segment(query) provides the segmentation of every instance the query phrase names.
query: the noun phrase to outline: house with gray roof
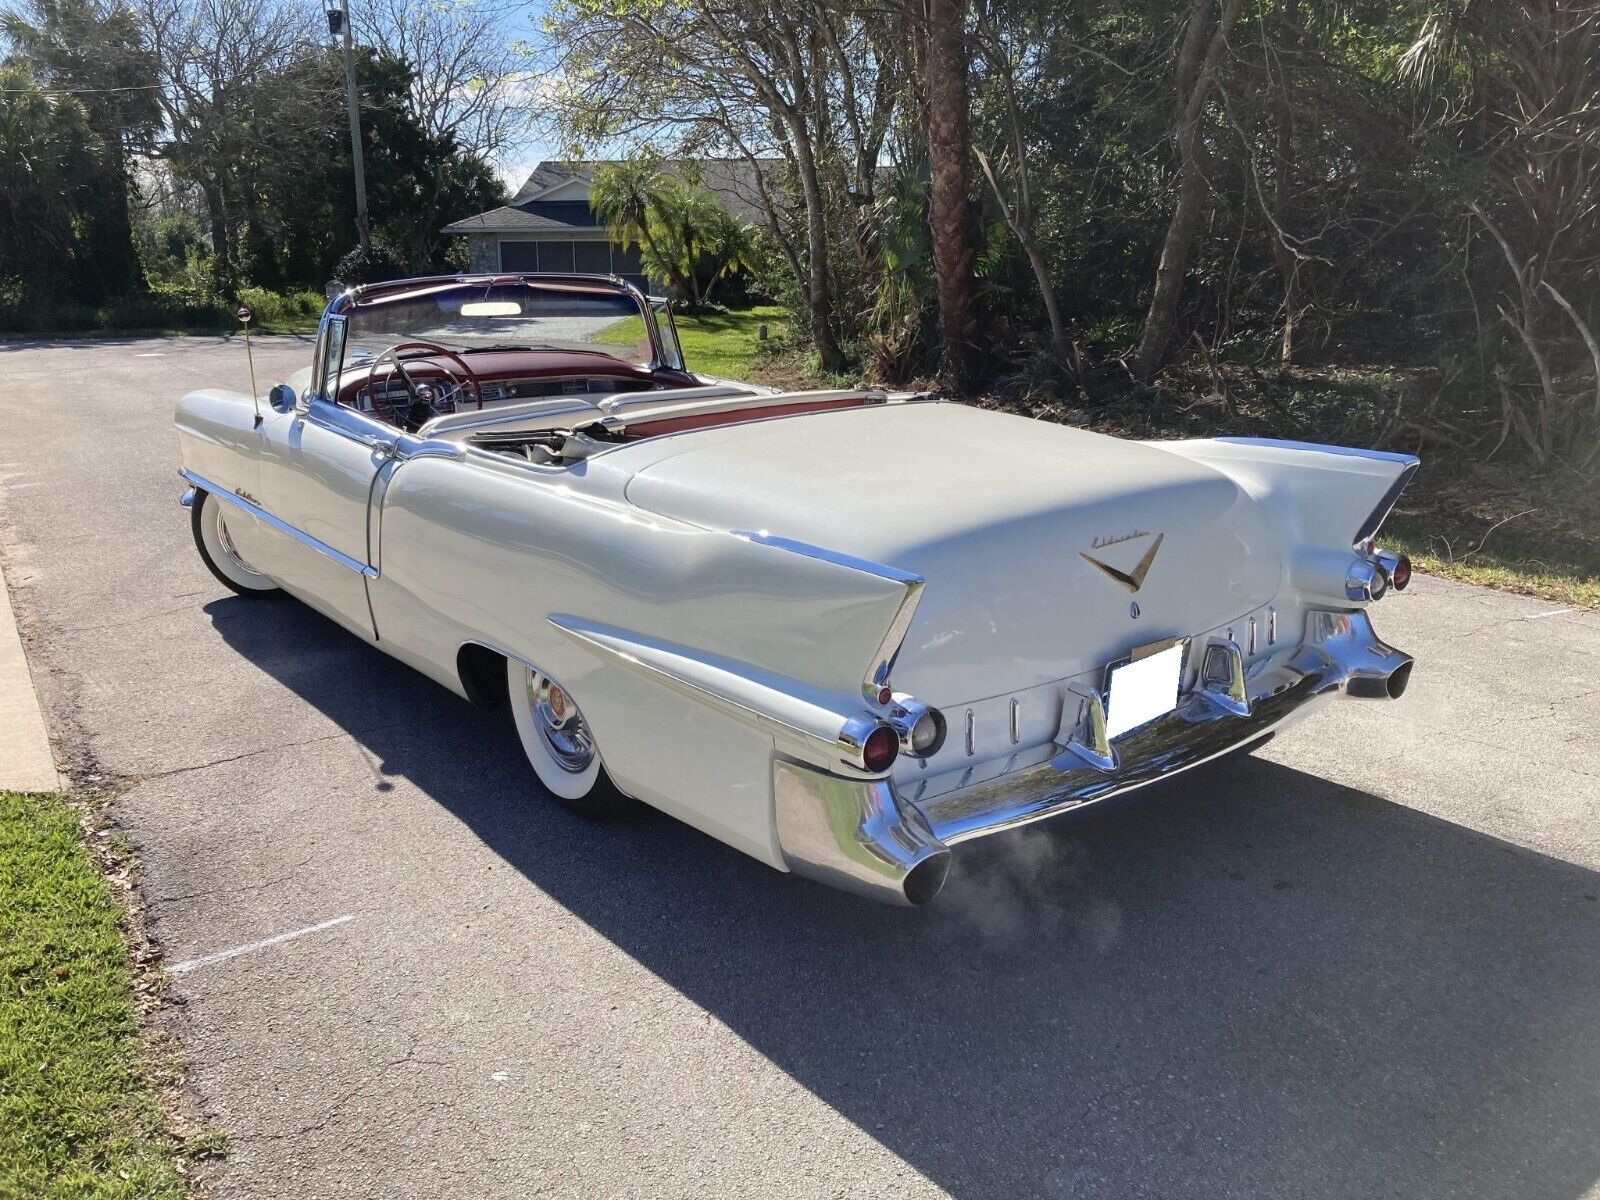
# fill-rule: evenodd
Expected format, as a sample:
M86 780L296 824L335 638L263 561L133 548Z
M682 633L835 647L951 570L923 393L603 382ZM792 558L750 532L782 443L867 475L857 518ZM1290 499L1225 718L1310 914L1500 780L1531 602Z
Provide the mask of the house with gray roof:
M467 238L470 266L472 271L615 273L649 292L653 286L642 269L638 248L615 244L590 205L590 188L595 172L604 162L546 161L539 164L507 205L450 223L442 231ZM757 224L764 219L759 201L761 180L756 166L744 160L701 159L671 165L699 178L734 216Z

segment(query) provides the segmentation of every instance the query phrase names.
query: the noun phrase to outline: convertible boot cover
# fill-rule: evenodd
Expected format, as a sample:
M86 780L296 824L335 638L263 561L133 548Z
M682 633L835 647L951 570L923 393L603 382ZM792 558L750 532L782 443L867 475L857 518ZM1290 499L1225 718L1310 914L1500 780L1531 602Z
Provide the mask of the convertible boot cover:
M708 528L755 530L913 572L926 579L926 589L896 665L895 686L936 704L952 704L1074 676L1101 666L1134 640L1153 641L1215 628L1272 600L1281 578L1280 541L1257 504L1227 473L1156 447L954 405L929 403L884 406L701 431L630 446L613 458L638 462L626 496L642 508Z

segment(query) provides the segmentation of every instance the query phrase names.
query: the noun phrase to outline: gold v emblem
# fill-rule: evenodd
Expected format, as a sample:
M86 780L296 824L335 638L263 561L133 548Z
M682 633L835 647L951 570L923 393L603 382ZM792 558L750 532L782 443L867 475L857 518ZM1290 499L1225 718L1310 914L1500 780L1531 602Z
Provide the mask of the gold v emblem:
M1123 572L1085 553L1079 552L1082 558L1131 591L1136 592L1141 588L1157 554L1164 538L1164 532L1158 535L1143 556L1130 572Z

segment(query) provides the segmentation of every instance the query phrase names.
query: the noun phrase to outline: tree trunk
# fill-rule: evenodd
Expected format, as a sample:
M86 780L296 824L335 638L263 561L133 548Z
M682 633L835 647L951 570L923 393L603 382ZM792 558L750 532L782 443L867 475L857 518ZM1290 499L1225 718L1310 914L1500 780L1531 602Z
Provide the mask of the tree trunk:
M1179 154L1179 181L1176 203L1163 246L1142 337L1134 357L1133 372L1139 379L1149 381L1160 368L1173 335L1188 259L1203 212L1205 183L1200 164L1202 120L1215 79L1217 66L1239 8L1241 0L1223 0L1220 18L1208 41L1204 35L1210 24L1211 0L1195 0L1176 70L1179 87L1179 108L1176 131Z
M129 202L129 172L120 141L112 136L107 138L103 166L87 187L84 244L92 277L83 281L83 294L102 300L136 294L144 289L144 279L134 239Z
M1067 331L1054 290L1051 272L1033 231L1033 222L1027 164L1020 156L1014 166L1018 180L1016 201L1008 201L998 174L980 150L977 156L1003 218L1018 240L1027 256L1043 301L1050 326L1052 352L1064 362L1069 345ZM1014 143L1019 146L1023 143L1019 136L1014 136Z
M1284 320L1280 345L1279 368L1285 372L1293 366L1295 335L1300 314L1298 279L1299 260L1284 242L1283 232L1288 228L1292 189L1291 166L1293 159L1293 106L1288 69L1279 58L1280 79L1275 158L1274 220L1277 228L1272 231L1272 252L1284 293ZM1281 14L1288 36L1295 39L1298 50L1298 18L1299 0L1282 0Z
M220 181L212 180L201 186L206 206L212 239L213 260L212 276L225 295L232 296L234 285L231 239L226 202Z
M960 391L971 385L976 363L975 282L976 250L971 223L969 175L970 145L970 109L967 88L969 60L966 31L967 0L926 0L926 45L923 80L930 166L930 216L938 305L943 342L940 374Z
M1051 331L1052 351L1060 358L1064 358L1069 346L1068 334L1053 287L1053 280L1047 264L1035 238L1030 231L1026 237L1021 239L1042 297Z
M810 332L818 351L819 364L826 373L844 372L847 364L833 327L831 304L831 288L828 258L829 244L825 204L817 166L803 118L797 114L790 119L791 130L807 215L807 313Z

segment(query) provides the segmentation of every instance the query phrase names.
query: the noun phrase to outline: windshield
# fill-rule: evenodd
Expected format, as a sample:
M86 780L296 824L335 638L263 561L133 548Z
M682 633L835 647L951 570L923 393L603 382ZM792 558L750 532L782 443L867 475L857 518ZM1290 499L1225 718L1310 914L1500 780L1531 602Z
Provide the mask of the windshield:
M608 287L498 280L491 283L433 283L357 300L349 309L343 359L348 367L402 342L424 340L466 354L476 350L531 349L594 350L632 364L649 365L657 361L651 334L655 315L642 308L631 295Z

